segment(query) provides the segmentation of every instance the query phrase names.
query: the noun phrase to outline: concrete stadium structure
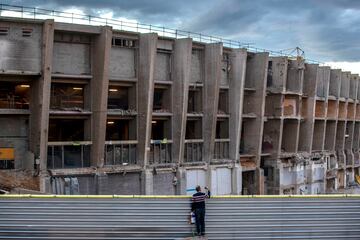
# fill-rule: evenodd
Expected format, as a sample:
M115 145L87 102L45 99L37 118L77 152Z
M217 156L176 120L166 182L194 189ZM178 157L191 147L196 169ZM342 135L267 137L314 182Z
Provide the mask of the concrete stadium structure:
M159 36L155 33L140 33L115 30L108 26L92 26L55 22L51 20L38 20L2 18L0 24L0 172L13 172L26 169L38 174L39 191L60 194L191 194L195 185L209 186L215 195L236 194L311 194L335 192L348 187L359 173L360 94L359 75L309 63L300 58L274 57L265 52L255 53L245 49L223 47L222 43L208 43L194 42L191 38L175 39Z

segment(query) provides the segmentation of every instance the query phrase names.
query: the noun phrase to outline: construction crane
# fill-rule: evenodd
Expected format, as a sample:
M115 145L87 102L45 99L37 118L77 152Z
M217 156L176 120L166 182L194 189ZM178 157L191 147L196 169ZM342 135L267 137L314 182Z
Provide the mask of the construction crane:
M295 48L286 49L280 50L280 53L284 53L284 54L289 56L290 57L296 57L296 59L305 59L305 51L303 50L299 47L295 47ZM297 53L296 54L296 55L293 54Z

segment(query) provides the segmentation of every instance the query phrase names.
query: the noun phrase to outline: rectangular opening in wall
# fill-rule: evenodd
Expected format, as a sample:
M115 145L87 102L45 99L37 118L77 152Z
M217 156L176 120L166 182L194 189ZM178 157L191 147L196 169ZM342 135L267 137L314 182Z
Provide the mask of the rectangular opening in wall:
M331 121L328 120L326 123L325 143L325 147L324 145L325 150L331 151L335 150L336 125L336 121L335 120Z
M153 106L153 111L159 113L164 112L166 113L170 113L171 111L171 95L170 88L159 88L155 87L154 91Z
M345 133L345 121L339 121L337 122L336 139L336 148L337 150L341 150L344 149Z
M202 119L194 119L188 118L186 125L186 134L185 139L202 139Z
M50 119L49 122L48 147L48 153L47 164L49 169L60 168L71 168L90 167L90 160L91 144L87 142L81 142L87 140L85 136L85 119Z
M299 97L297 96L285 96L283 102L283 113L285 117L297 117L299 112Z
M350 120L354 120L355 112L355 104L350 102L348 103L347 114L347 119Z
M229 107L228 109L229 101L228 90L220 90L219 95L218 110L218 114L222 115L224 114L228 114L229 112Z
M240 154L248 154L252 155L257 153L258 143L258 137L260 136L256 136L255 132L257 132L258 125L256 121L253 119L243 119L242 124L241 138L240 145Z
M346 119L347 114L346 103L341 101L339 103L338 118L341 119Z
M51 142L57 142L62 141L60 142L71 141L85 141L84 134L85 120L83 119L50 119L49 122L49 128L48 141Z
M216 125L216 139L228 139L229 137L229 126L228 119L220 119L218 118Z
M66 110L79 110L84 109L84 85L73 84L61 83L52 83L51 86L50 107L51 109Z
M108 109L115 110L124 111L124 113L136 113L136 93L135 86L115 86L111 85L109 86L108 99Z
M337 117L337 109L338 111L337 105L337 101L335 100L328 100L328 101L327 118L330 119L336 119Z
M283 152L295 152L297 151L298 139L299 121L297 120L292 120L286 119L288 120L284 120L283 125L283 132L281 150Z
M29 28L22 28L22 36L25 37L31 37L32 35L33 29Z
M113 37L112 40L112 46L118 47L133 48L135 47L135 43L136 43L134 39L129 39L118 37Z
M262 153L274 153L278 151L279 149L280 133L280 129L281 121L277 119L268 119L264 124L264 129L262 143Z
M312 150L315 151L322 151L323 149L324 140L325 136L325 121L321 120L315 120L314 128L313 139Z
M8 35L9 31L9 27L0 27L0 35Z
M354 149L354 152L358 152L360 145L360 133L359 135L360 131L360 122L355 122L353 138L353 144L352 148ZM354 158L356 159L354 160L360 160L358 159ZM356 157L356 154L355 155Z
M345 140L345 148L350 150L351 148L352 150L352 143L354 131L354 123L353 121L349 121L347 122L346 123Z
M255 113L257 109L255 105L256 99L257 98L254 93L255 92L246 92L248 91L244 92L243 105L243 114L246 115L252 116L256 116L256 113Z
M149 156L149 160L150 164L164 164L172 162L171 147L171 119L154 119L153 117L152 123L151 140Z
M189 91L188 100L188 107L187 111L188 113L197 114L201 114L202 112L202 95L201 88L194 88L190 87Z
M246 172L242 172L242 195L253 195L257 193L256 190L256 184L255 175L255 171L244 171Z
M136 123L135 119L115 119L109 118L107 119L106 132L106 141L121 141L132 140L136 140Z
M30 86L32 86L28 83L18 83L6 82L0 81L0 108L7 109L29 109L30 97Z
M315 117L318 118L325 118L326 110L326 102L324 101L318 101L317 99L315 107Z

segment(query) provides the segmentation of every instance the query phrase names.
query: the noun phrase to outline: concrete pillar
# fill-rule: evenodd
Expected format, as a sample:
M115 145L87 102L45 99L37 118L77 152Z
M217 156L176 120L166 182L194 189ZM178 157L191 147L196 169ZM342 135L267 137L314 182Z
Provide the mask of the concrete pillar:
M105 26L107 27L102 27L100 35L94 37L94 44L92 47L92 73L93 77L91 81L92 110L91 129L91 138L92 142L91 151L91 166L102 167L104 164L104 150L106 129L107 109L108 88L109 78L110 53L111 49L112 31L111 27Z
M153 176L153 170L151 169L145 169L142 173L142 179L143 181L141 183L141 194L146 195L153 195L154 191Z
M155 61L157 46L157 34L153 33L147 34L140 34L139 43L139 53L138 76L138 121L138 131L137 135L138 143L137 147L138 159L139 164L145 167L148 162L148 154L150 149L151 127L153 101L154 87L154 71Z
M176 195L185 195L187 194L186 189L187 184L186 179L186 169L180 168L177 171L176 176L177 180L176 191Z
M300 126L299 145L297 150L311 153L312 150L313 135L314 123L315 111L316 97L316 90L317 92L316 86L318 75L319 68L318 64L305 64L304 83L304 94L308 96L306 100L304 98L301 106L304 119Z
M232 170L232 194L237 195L241 195L242 189L242 168L240 164L235 164Z
M39 159L40 174L46 175L47 165L47 149L48 133L49 115L50 93L52 66L52 60L54 36L54 20L46 20L43 24L42 49L42 74L40 78L32 83L32 97L30 121L30 149L34 154L35 159ZM45 191L45 185L44 181L40 181L40 191ZM25 165L29 166L33 166L33 163Z
M184 144L186 129L188 98L190 75L191 66L192 48L192 39L188 38L186 39L179 39L175 40L173 57L172 72L173 86L172 84L173 113L172 136L173 143L172 146L173 157L176 163L180 163L183 161L184 149Z
M229 110L230 116L229 125L230 133L229 131L230 140L229 153L230 159L238 160L240 156L239 152L242 121L243 102L244 86L246 70L247 53L246 49L233 49L230 55L231 60L231 64L229 94Z
M262 195L260 194L264 194L264 170L258 167L257 169L256 167L255 174L256 184L257 194Z
M218 105L219 93L219 87L221 78L222 56L222 52L223 48L221 43L216 43L214 44L207 44L205 47L205 76L203 100L203 109L204 113L203 118L203 136L204 140L203 153L203 161L209 163L213 156L215 139L216 129L216 125Z

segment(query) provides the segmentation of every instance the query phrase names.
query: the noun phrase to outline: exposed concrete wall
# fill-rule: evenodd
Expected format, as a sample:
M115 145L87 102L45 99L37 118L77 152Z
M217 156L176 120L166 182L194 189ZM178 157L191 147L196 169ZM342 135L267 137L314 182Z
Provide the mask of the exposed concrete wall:
M40 73L42 68L41 64L42 60L42 48L43 30L41 24L20 23L0 21L0 27L8 28L8 34L0 36L0 69L6 71L28 71ZM22 29L31 29L32 31L30 37L23 36Z
M154 191L153 194L158 195L174 195L176 194L175 190L174 180L175 174L171 172L167 172L169 173L159 173L153 176Z
M110 79L132 79L136 78L136 65L137 59L136 54L136 50L132 48L128 48L112 47L111 49L110 58L109 71L109 75Z

